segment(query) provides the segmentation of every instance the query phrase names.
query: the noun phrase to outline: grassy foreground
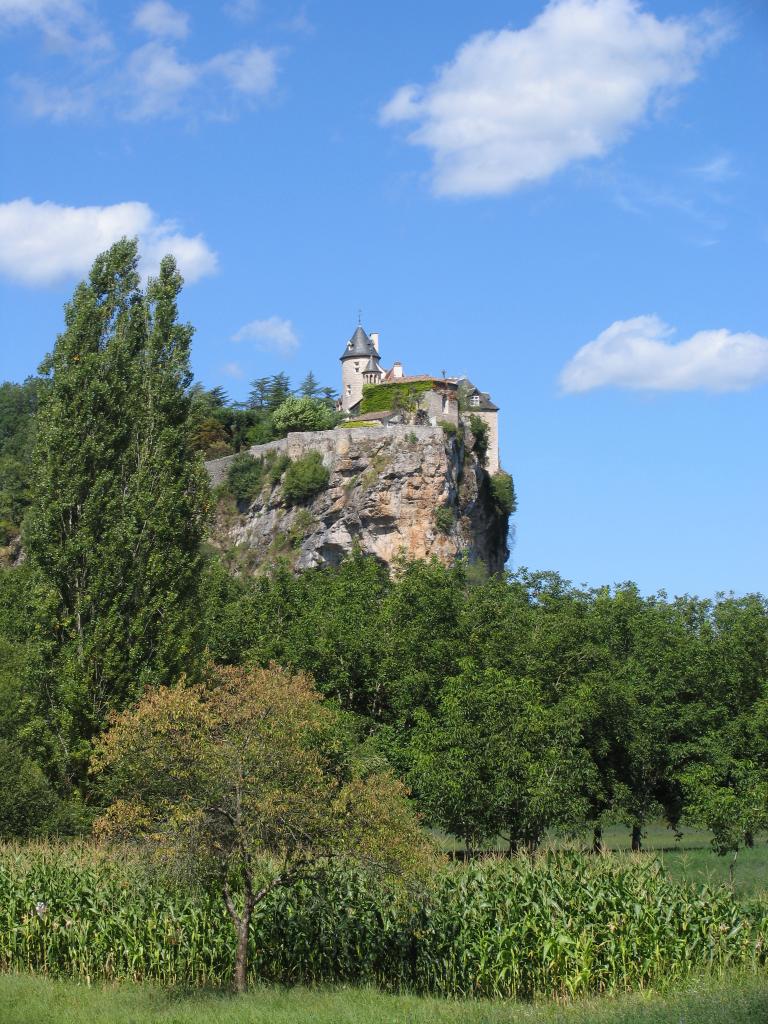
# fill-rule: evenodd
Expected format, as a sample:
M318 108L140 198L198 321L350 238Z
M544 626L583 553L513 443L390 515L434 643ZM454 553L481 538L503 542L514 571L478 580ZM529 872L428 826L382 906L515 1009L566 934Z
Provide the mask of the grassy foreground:
M768 977L752 975L734 975L717 982L711 980L689 983L684 990L669 994L639 993L615 998L604 997L564 1006L553 1003L531 1006L507 1003L455 1002L406 996L385 995L370 989L317 990L264 988L239 998L201 993L188 994L146 985L86 986L27 975L0 975L0 1020L5 1024L306 1024L477 1024L755 1024L768 1019Z

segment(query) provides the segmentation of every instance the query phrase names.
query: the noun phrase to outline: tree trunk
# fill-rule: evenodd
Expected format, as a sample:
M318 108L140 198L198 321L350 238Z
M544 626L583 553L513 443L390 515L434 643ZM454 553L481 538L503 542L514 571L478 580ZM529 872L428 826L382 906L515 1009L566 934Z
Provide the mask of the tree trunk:
M223 885L222 894L236 935L236 948L234 972L232 980L233 990L236 994L243 994L247 989L248 953L248 943L251 915L255 904L250 881L250 876L246 873L246 893L242 915L238 914L236 906L227 883Z
M602 827L596 826L593 831L593 844L592 848L594 854L602 854L604 849L603 844L603 832Z
M247 906L241 918L235 923L235 927L237 939L235 965L233 977L233 989L236 994L242 994L246 992L247 988L248 956L248 942L251 913Z
M640 824L635 824L632 826L631 837L631 848L633 852L639 852L642 848L642 830Z

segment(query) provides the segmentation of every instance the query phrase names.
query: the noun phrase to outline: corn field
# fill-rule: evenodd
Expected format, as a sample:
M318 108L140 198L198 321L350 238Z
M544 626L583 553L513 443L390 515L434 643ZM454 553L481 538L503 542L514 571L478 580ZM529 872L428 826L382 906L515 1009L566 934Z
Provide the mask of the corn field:
M287 890L278 890L258 910L251 933L251 980L280 983L370 983L386 990L450 996L512 997L569 996L667 984L690 974L747 965L764 971L768 918L765 909L747 912L726 889L671 884L655 863L562 853L537 858L440 867L429 885L416 892L359 871L331 867ZM234 936L218 895L191 891L145 874L121 856L111 860L89 848L42 846L0 848L0 969L34 971L86 980L105 979L153 980L170 985L218 986L229 982L234 960Z

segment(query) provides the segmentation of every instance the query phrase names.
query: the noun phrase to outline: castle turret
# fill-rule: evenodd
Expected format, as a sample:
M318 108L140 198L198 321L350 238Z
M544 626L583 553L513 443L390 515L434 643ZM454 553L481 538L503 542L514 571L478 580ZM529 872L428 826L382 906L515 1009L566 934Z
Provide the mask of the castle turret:
M379 354L374 343L359 324L340 358L342 365L342 384L341 407L346 412L362 398L363 383L375 383L382 372L379 363Z

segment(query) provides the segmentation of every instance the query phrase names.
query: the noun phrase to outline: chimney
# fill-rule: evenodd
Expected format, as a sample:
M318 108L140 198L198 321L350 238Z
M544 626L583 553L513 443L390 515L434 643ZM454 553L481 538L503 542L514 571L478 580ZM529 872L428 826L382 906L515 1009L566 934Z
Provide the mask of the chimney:
M395 380L403 377L403 367L401 361L397 361L393 364L392 371L392 376Z
M379 353L379 332L371 332L370 337L374 347L377 353Z

